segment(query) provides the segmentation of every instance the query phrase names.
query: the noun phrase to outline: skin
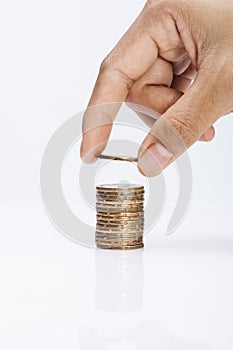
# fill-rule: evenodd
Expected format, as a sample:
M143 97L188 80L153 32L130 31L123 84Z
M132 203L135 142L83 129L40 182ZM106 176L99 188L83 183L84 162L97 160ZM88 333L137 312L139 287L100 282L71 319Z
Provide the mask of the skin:
M96 160L95 155L103 151L109 138L113 122L121 102L125 101L131 103L144 106L161 114L161 118L157 121L143 113L138 113L151 129L139 148L138 159L138 167L142 174L148 176L154 176L158 174L176 158L197 141L211 141L214 137L215 133L213 125L220 117L229 113L233 110L233 0L149 0L138 17L133 24L101 64L99 74L93 92L83 119L83 137L80 153L83 161L90 163ZM113 108L104 107L105 103L120 102ZM103 104L102 108L93 107Z

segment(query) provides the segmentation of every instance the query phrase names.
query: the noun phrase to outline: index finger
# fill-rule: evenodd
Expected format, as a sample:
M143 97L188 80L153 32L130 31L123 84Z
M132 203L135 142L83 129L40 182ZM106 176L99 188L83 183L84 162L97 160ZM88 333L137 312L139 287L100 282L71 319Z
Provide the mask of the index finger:
M106 58L101 65L98 77L90 100L86 111L83 118L83 138L80 153L82 159L86 162L94 162L96 154L102 152L106 145L110 135L113 121L121 105L125 100L133 83L143 75L150 67L158 56L158 49L157 45L150 34L148 23L145 19L142 13L137 19Z

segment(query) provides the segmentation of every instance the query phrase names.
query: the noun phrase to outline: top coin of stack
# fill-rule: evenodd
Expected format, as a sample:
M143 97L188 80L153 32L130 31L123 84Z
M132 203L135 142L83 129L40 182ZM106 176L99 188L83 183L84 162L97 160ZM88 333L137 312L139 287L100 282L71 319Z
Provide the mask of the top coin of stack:
M108 185L100 185L96 187L97 192L96 205L97 214L96 235L96 243L97 247L105 249L134 249L143 247L144 212L144 187L140 185L128 184L112 184Z

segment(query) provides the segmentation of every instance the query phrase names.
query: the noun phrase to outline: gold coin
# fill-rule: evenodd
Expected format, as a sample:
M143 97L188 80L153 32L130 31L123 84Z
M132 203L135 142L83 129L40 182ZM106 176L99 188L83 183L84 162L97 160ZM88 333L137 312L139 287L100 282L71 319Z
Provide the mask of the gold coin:
M140 204L144 204L144 200L143 198L131 199L123 199L113 198L111 199L107 198L103 200L104 199L97 198L96 200L97 206L98 204L105 205L115 205L115 204L119 205L123 205L136 204L134 205Z
M112 234L110 234L110 235L99 232L96 232L96 239L103 239L105 243L112 241L123 242L129 241L133 242L135 241L142 240L143 239L143 235L141 234L136 235L132 235L128 234L128 236L120 236Z
M97 195L96 197L97 201L101 201L105 202L108 201L113 202L115 201L119 202L124 201L131 201L144 200L144 196L143 195L139 196L124 195L120 195L110 196L112 195L107 196Z
M138 238L136 238L132 236L127 238L115 237L109 238L111 237L104 236L106 237L100 236L96 236L96 241L98 240L99 244L100 243L108 244L115 243L119 245L126 244L132 244L133 242L137 242L137 239L141 241L143 241L143 236L141 235L142 236L138 236Z
M97 225L99 224L110 227L113 226L120 226L124 227L135 226L143 226L144 222L143 218L138 218L140 219L132 220L123 220L119 219L115 220L110 220L98 219Z
M106 208L108 211L106 212L105 210L102 215L102 216L114 217L123 216L136 217L139 215L145 214L144 213L144 209L143 207L139 208L141 207L137 208L133 208L135 210L132 210L132 208L129 208L129 210L128 210L124 208L120 210L119 208L112 208L117 210L111 211L111 208ZM106 209L104 208L100 208L101 209L96 211L96 213L99 215L101 215L101 213L102 209Z
M102 211L106 213L106 212L110 215L117 215L117 213L122 214L126 213L127 214L140 213L144 213L144 206L143 204L131 205L133 204L127 205L120 205L107 203L103 204L98 203L98 205L96 205L96 211L97 213Z
M117 213L106 213L102 214L98 212L97 213L97 220L98 218L109 219L117 219L119 218L126 219L130 218L135 219L139 218L144 217L144 212L139 212L127 213L123 212Z
M99 242L97 243L102 244L106 246L109 245L107 246L117 245L117 246L138 244L142 242L143 242L141 238L140 241L136 241L131 239L124 241L119 240L115 240L113 239L108 241L104 240L102 239L104 238L99 238L101 239L97 239L96 242Z
M119 214L120 215L125 213L126 214L134 214L136 215L142 213L140 214L144 214L144 208L143 206L129 207L124 207L106 206L98 206L96 212L99 213L103 212L104 214L102 215L115 215Z
M135 216L123 216L118 214L116 214L120 216L118 216L106 215L108 216L104 215L102 214L104 213L98 213L96 216L96 217L98 221L100 216L101 217L104 219L105 218L111 218L113 222L114 220L114 219L119 217L120 218L126 219L126 221L128 217L132 217L135 218L136 221L138 218L142 221L144 221L144 215L142 214L138 214ZM135 213L130 213L133 214Z
M132 218L136 220L141 219L139 220L144 220L144 214L142 213L130 213L128 214L133 214L132 216L128 215L126 214L128 213L114 213L117 215L112 215L112 213L108 213L110 215L107 215L107 213L100 213L98 212L96 215L97 220L101 220L110 219L113 221L118 218L120 218L127 221L128 218Z
M143 236L136 237L125 239L117 237L118 238L111 237L113 238L106 236L104 237L100 236L96 236L96 241L98 240L100 243L103 242L103 244L111 244L112 242L120 244L131 244L141 242L143 241Z
M136 244L135 243L132 245L107 245L97 242L96 243L97 247L102 249L119 250L127 250L140 249L144 247L144 244L141 242L140 242Z
M110 218L110 219L101 218L97 218L97 223L100 222L107 224L116 223L120 224L124 224L126 225L128 223L141 224L139 223L143 222L143 218L142 217L137 220L131 218L130 220L130 218L123 220L125 219L120 218L114 219L114 220Z

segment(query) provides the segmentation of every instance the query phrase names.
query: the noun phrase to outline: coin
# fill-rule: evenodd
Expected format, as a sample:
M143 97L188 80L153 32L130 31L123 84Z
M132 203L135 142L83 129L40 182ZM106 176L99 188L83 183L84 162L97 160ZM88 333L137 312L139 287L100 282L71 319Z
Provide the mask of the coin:
M120 184L113 183L115 184L107 184L97 185L96 188L97 192L116 192L116 191L120 193L123 192L127 193L128 192L135 192L139 191L144 192L144 186L139 185L135 184L119 183Z
M129 237L128 239L126 238L116 236L114 237L109 237L106 235L98 235L96 239L100 245L102 243L106 245L110 245L113 243L116 245L121 245L119 244L126 245L132 245L136 243L139 243L143 241L142 236L136 237Z
M143 217L143 211L140 211L128 213L123 211L124 212L112 213L111 212L105 213L97 213L97 218L99 219L103 218L104 219L116 219L121 218L125 219L130 218L136 219L141 217L142 219Z
M134 233L121 233L123 234L115 233L106 233L97 231L96 234L96 239L104 239L106 244L112 241L118 242L129 243L128 241L133 241L141 239L141 240L143 239L143 235L141 232L136 234Z
M97 243L97 248L112 250L127 250L140 249L144 247L144 245L145 244L141 243L137 245L135 244L131 246L123 246L125 245L117 246L113 246L115 245L108 246L107 244L107 246L100 244Z
M97 201L96 204L99 205L97 204L104 205L105 203L108 205L132 205L143 204L144 202L144 200L126 201L128 200L120 200L120 204L119 201L110 202L106 203L106 202L101 202Z
M136 204L132 202L133 203L109 203L97 202L96 206L100 208L107 208L107 207L111 209L121 209L121 207L123 211L123 209L132 208L139 208L143 207L143 202L139 203Z
M106 235L102 235L98 234L96 238L97 241L98 239L98 243L102 243L106 245L111 245L112 243L120 245L120 244L125 245L131 245L135 243L138 243L143 242L143 237L142 235L138 236L133 236L135 237L129 236L128 238L126 237L120 237L116 235L115 237L110 237Z
M137 224L127 224L127 225L120 223L117 224L113 223L111 224L98 222L96 226L96 230L100 229L101 230L106 232L113 231L120 231L124 232L128 231L138 232L140 229L140 231L144 229L144 225L139 223Z
M127 232L135 232L142 231L144 227L144 225L142 224L138 224L132 225L134 224L129 225L125 225L121 223L116 224L118 225L103 223L97 223L96 228L96 230L100 230L104 232L116 231Z
M134 224L129 225L119 224L116 225L106 224L97 223L96 226L96 231L100 231L108 233L109 232L130 232L135 233L143 231L144 227L144 225L142 224L132 225Z
M122 224L125 226L133 225L134 226L138 225L143 223L143 216L138 217L134 218L135 217L130 217L130 219L124 217L114 218L101 217L97 216L97 224L99 223L107 225L117 225Z
M124 212L120 212L116 213L109 212L101 213L99 211L96 215L97 220L109 221L120 220L128 221L133 220L134 222L138 219L143 220L144 218L144 211L139 212L139 211L135 212L129 213Z
M144 225L143 224L129 225L119 224L115 225L103 224L99 223L96 225L96 229L97 231L108 232L113 231L130 232L135 232L142 231L144 227Z
M96 201L108 202L121 201L119 202L130 201L136 201L134 200L144 201L144 196L142 195L119 195L121 194L113 195L109 195L105 196L97 194L96 199L98 200Z
M134 233L129 233L125 232L121 233L117 232L110 232L104 233L106 232L97 231L96 234L96 238L101 239L105 239L105 242L109 242L113 240L119 242L126 242L134 240L138 238L138 239L143 237L143 233L142 232Z
M138 213L138 215L141 211L143 213L143 206L140 207L139 206L132 208L132 207L118 208L100 207L98 208L98 212L99 214L108 215L113 215L125 213L126 214L134 213ZM140 212L141 207L142 209Z
M109 160L124 161L133 162L137 162L137 158L136 157L132 157L124 156L112 155L98 154L97 153L96 158Z

